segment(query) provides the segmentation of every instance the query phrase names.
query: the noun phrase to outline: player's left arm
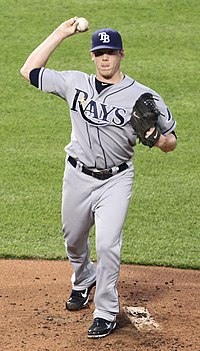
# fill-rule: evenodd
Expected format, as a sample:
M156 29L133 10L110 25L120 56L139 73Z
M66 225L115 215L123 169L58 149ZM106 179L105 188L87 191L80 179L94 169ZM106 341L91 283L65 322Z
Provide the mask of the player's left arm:
M158 147L161 151L165 152L165 153L173 151L176 147L177 143L177 137L175 132L176 122L174 119L170 110L165 103L162 97L156 94L155 92L156 102L157 106L160 112L160 116L158 118L158 125L160 128L161 134L158 140L154 146Z
M172 133L165 135L165 136L161 134L160 137L155 145L157 147L161 149L162 151L166 153L172 151L176 148L177 140L176 135L173 131Z

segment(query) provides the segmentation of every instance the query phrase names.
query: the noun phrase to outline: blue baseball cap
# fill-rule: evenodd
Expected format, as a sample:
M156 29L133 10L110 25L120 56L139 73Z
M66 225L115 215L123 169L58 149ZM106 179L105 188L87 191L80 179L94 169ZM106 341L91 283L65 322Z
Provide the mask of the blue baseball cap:
M121 36L118 31L115 30L110 28L105 28L95 31L92 35L92 45L90 51L91 52L102 49L122 50L123 46L122 44L122 40Z

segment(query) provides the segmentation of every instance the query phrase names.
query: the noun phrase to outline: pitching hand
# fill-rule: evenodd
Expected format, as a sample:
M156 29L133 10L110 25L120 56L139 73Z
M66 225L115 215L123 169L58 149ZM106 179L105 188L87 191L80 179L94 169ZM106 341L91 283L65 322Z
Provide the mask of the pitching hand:
M72 18L60 24L60 26L56 29L54 33L56 33L60 36L58 37L62 37L62 39L64 39L77 33L77 27L78 23L76 22L78 18L77 16Z

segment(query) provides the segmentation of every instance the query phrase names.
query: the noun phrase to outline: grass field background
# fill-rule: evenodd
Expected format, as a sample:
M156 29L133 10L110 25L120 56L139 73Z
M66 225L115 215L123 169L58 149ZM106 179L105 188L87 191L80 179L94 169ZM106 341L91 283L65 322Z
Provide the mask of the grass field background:
M65 252L61 229L61 218L60 213L62 180L65 159L64 146L69 142L71 129L68 108L62 100L38 91L23 80L19 73L20 68L31 51L63 21L75 15L88 18L91 31L71 38L62 43L49 60L48 67L60 70L75 69L94 73L94 67L88 53L92 31L104 27L112 27L120 31L122 35L126 54L122 67L123 72L159 92L169 106L177 122L178 147L173 153L165 154L156 148L150 150L141 145L137 145L134 159L135 165L135 180L133 194L124 228L124 236L121 262L151 265L163 265L186 268L200 268L200 237L199 214L200 180L199 165L199 117L200 105L199 92L200 2L196 0L161 1L157 0L101 0L76 0L72 1L54 0L45 1L31 0L6 1L1 0L0 10L1 48L1 71L0 90L1 94L0 137L0 197L1 204L0 219L0 257L13 258L30 258L65 259ZM94 228L91 233L92 255L95 260Z

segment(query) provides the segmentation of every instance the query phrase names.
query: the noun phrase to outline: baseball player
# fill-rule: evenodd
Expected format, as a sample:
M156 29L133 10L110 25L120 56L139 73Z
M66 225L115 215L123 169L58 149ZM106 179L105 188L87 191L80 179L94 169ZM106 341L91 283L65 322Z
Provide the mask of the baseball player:
M156 105L160 112L155 124L145 131L144 139L147 140L152 134L155 140L151 146L157 147L164 152L170 152L176 148L175 122L170 111L159 94L151 89L139 83L132 78L122 73L120 66L125 54L121 36L118 31L109 28L105 28L95 31L92 36L91 53L91 58L94 62L96 74L89 74L74 70L58 71L46 68L47 61L52 53L63 40L79 33L77 29L77 16L64 22L39 45L29 56L21 69L22 76L39 89L47 93L55 94L65 100L69 108L72 127L71 140L65 149L67 154L63 180L62 201L62 223L67 255L74 272L72 276L72 291L66 303L66 307L68 311L80 310L88 304L90 291L95 286L93 322L88 331L88 338L98 338L106 336L112 332L116 326L116 318L119 311L118 291L117 287L120 265L120 253L122 242L122 228L125 220L132 191L134 172L132 159L138 134L130 122L132 116L139 118L133 107L140 96L147 93L151 96L155 97ZM94 224L95 226L97 262L93 264L90 257L89 231ZM70 51L66 52L66 57L71 55Z

